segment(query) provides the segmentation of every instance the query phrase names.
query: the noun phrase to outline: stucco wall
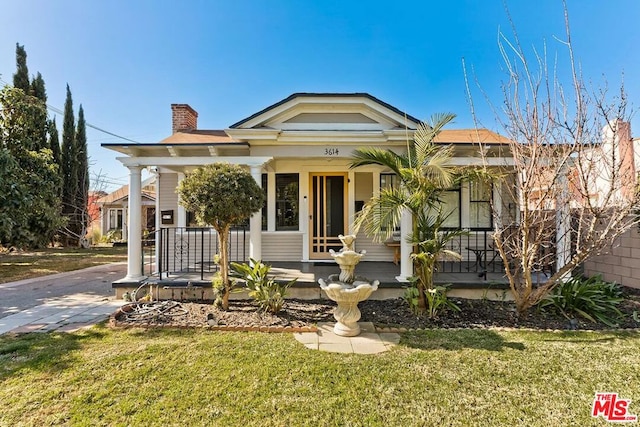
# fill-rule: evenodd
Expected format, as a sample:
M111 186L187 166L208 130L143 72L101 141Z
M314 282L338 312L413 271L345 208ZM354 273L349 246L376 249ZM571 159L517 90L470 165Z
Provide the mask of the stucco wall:
M594 257L584 263L584 272L586 276L591 276L597 274L601 274L605 280L618 283L629 287L640 288L640 234L637 227L634 227L617 239L610 251L606 254Z

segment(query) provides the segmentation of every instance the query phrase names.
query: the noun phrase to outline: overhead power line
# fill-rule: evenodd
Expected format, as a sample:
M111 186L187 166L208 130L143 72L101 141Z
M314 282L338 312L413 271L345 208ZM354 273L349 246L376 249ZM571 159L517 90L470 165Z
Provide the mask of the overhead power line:
M140 142L124 137L103 129L91 124L87 122L85 122L86 126L93 129L111 136L130 142L134 143L139 144ZM61 110L48 104L46 104L47 108L52 111L63 116L64 116L64 112Z
M114 137L120 139L130 142L134 143L139 144L140 142L121 136L109 131L103 129L87 122L84 122L86 126L95 130ZM46 108L52 111L63 116L64 116L64 112L61 110L46 103ZM5 80L0 77L0 82L6 85L10 85Z

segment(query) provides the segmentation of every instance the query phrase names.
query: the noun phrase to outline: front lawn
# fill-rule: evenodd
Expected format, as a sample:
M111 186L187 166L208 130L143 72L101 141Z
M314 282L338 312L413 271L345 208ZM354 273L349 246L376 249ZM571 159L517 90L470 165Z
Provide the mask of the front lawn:
M3 283L81 269L97 265L127 261L127 247L98 247L89 249L69 248L51 248L20 252L0 253L0 283Z
M443 425L513 426L604 425L604 421L590 418L591 406L595 391L618 392L621 398L631 399L630 413L640 414L640 333L549 332L506 332L491 330L436 330L406 333L393 351L376 355L346 355L307 350L289 334L238 333L185 330L111 330L100 326L75 334L31 334L18 337L0 336L0 425L108 425L333 426L398 426Z

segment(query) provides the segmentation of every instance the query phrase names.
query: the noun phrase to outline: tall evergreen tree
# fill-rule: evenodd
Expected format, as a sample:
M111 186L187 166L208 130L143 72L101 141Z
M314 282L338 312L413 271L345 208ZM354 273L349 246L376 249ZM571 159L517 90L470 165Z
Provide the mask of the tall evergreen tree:
M30 94L36 97L46 103L47 97L44 80L40 72L38 72L31 82L31 92Z
M23 44L22 46L16 43L16 56L17 70L13 77L13 85L15 88L22 89L26 94L30 94L30 83L28 70L27 65L27 55Z
M35 128L37 133L34 136L35 149L45 148L49 148L47 142L47 138L48 116L46 108L47 97L44 80L40 72L38 72L31 83L31 94L42 102L44 108L38 110L34 117Z
M59 137L55 117L48 122L48 132L49 136L48 145L52 152L52 156L55 163L59 165L61 164L61 153Z
M90 182L89 181L88 155L86 133L86 126L83 108L80 104L75 139L77 167L77 179L78 185L75 200L75 206L77 214L79 234L84 235L88 227L90 220L88 213L88 194Z
M78 179L77 164L76 160L77 152L75 141L75 123L73 109L73 104L71 92L68 83L66 89L67 90L64 111L64 118L62 136L61 168L62 172L62 192L63 214L69 217L70 221L69 225L72 230L74 229L75 198L78 191Z

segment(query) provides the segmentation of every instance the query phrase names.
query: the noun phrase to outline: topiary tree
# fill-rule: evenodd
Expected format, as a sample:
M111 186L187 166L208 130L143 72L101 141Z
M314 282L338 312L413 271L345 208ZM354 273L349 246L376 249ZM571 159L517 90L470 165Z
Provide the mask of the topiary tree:
M220 249L219 259L220 269L220 274L224 287L224 294L222 300L223 309L228 309L228 300L231 287L229 280L228 239L229 231L232 225L240 223L262 208L264 201L263 191L248 171L237 165L232 165L224 163L217 163L198 168L190 174L179 184L178 191L180 202L187 210L193 211L199 224L212 226L217 232Z

